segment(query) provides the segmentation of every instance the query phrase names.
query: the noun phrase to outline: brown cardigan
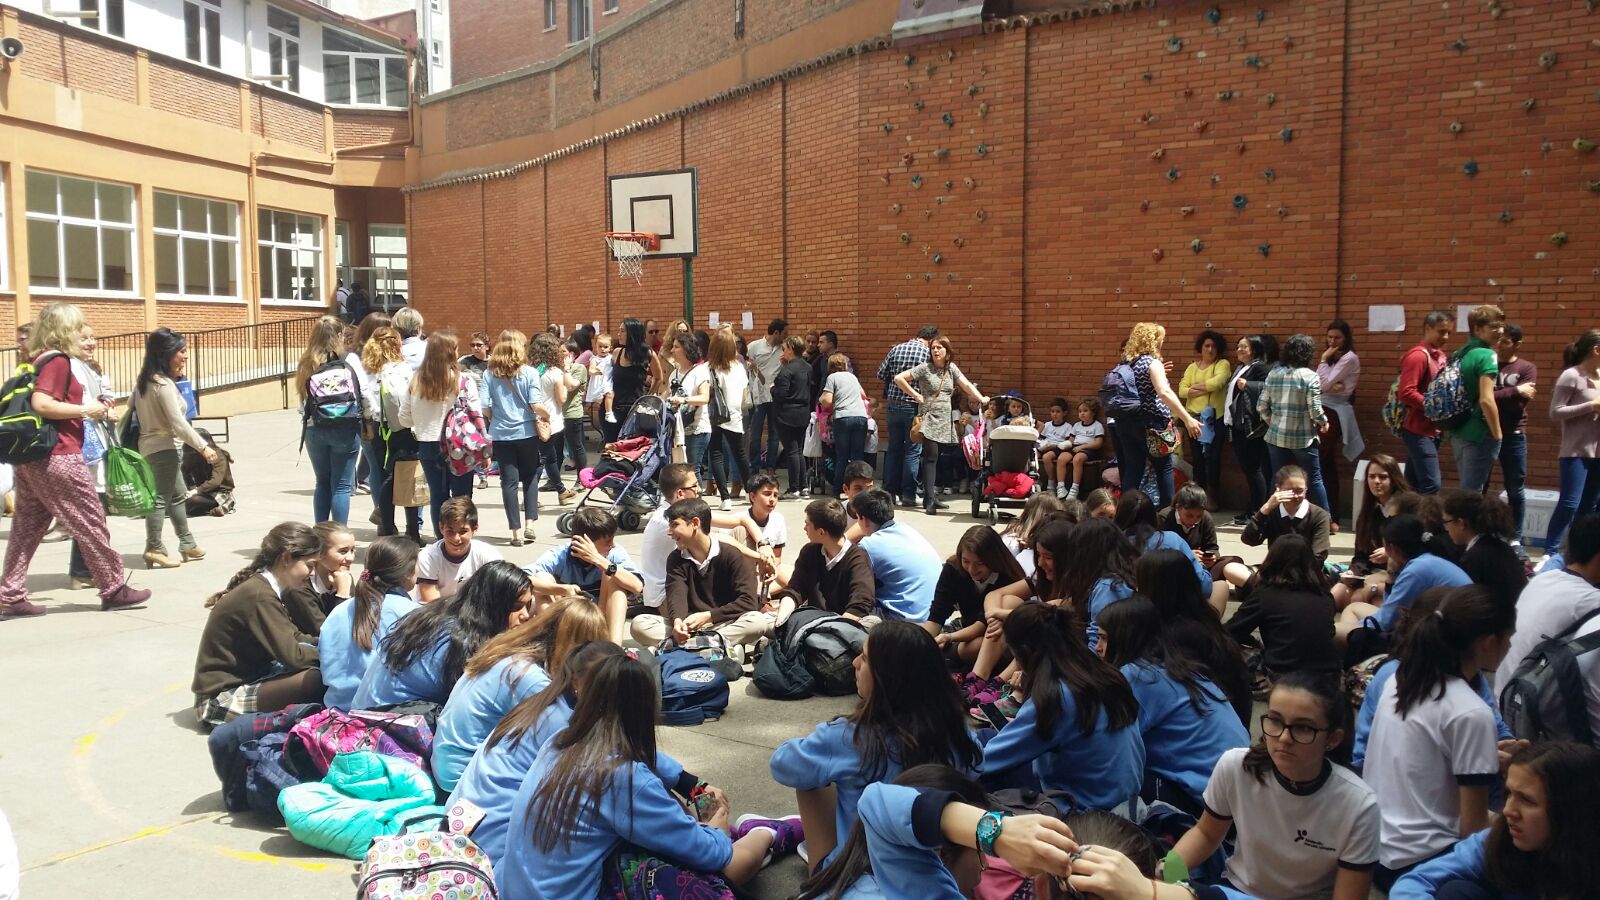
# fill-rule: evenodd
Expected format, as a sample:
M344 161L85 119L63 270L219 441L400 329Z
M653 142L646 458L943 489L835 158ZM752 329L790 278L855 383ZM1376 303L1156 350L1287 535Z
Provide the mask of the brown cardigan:
M224 595L212 609L200 639L192 688L197 697L209 698L240 685L258 682L268 677L273 662L281 663L291 672L317 667L319 660L315 636L304 635L295 626L283 601L276 596L265 578L258 574Z
M820 608L835 614L849 614L859 618L873 614L876 605L874 580L869 556L859 545L852 545L830 570L826 565L825 552L820 544L809 543L799 551L788 586L779 596L791 596L798 605Z
M704 571L690 558L675 549L668 557L662 614L670 623L696 612L710 612L712 625L723 624L760 608L754 564L747 556L720 540L712 545L716 552Z

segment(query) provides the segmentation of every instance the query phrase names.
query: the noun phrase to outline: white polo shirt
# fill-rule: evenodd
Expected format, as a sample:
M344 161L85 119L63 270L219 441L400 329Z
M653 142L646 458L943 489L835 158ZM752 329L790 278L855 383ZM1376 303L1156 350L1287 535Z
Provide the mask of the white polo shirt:
M639 563L643 584L642 601L645 606L658 609L664 601L666 572L668 557L677 548L669 533L669 521L666 514L669 504L663 502L648 519L642 537L641 555Z

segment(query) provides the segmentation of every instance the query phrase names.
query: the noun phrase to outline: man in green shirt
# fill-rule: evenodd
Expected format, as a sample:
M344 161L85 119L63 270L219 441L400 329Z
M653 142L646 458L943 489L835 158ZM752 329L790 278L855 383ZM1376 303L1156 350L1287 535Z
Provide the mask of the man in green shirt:
M1502 429L1494 392L1499 366L1495 348L1504 329L1505 314L1497 305L1478 305L1468 313L1467 324L1472 337L1452 357L1459 361L1463 383L1469 400L1474 408L1467 422L1449 432L1461 486L1466 491L1481 492L1485 489L1502 441Z

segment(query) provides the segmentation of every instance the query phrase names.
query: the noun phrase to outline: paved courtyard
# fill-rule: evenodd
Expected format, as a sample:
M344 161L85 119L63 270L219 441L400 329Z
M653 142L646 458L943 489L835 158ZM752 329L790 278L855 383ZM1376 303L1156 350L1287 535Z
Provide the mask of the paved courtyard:
M0 807L10 820L22 856L24 897L158 898L198 890L213 896L334 897L352 894L356 864L304 846L252 815L225 812L203 737L194 722L190 689L196 643L206 617L203 600L249 560L263 532L280 520L310 520L313 474L299 450L298 420L292 411L235 417L231 424L239 512L228 517L195 519L194 531L209 556L176 570L146 571L141 568L142 522L112 520L113 541L135 573L134 583L156 591L148 609L101 614L94 592L67 590L67 543L46 544L34 560L28 587L50 610L45 618L0 623L0 668L11 692L0 708ZM694 728L662 728L662 745L690 769L727 790L736 812L793 813L793 794L770 781L766 761L776 745L851 707L849 697L783 703L763 699L742 679L722 720ZM520 548L506 547L498 486L475 495L486 534L512 562L528 563L554 543L554 516L539 521L540 541ZM919 512L901 512L944 553L973 522L963 514L930 519ZM800 865L792 859L772 866L752 887L757 897L788 897L798 888ZM357 497L351 515L360 547L374 539L368 498ZM783 503L793 536L800 536L801 502ZM1223 552L1240 552L1237 529L1223 529ZM1335 556L1348 555L1350 535L1335 536ZM619 542L637 556L640 535L626 534Z

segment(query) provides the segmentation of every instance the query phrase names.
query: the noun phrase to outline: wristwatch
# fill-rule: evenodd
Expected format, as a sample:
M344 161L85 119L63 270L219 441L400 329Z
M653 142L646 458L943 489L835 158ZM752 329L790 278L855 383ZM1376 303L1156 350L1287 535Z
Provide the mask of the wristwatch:
M994 844L1002 832L1002 819L1011 814L1006 811L994 810L985 813L980 817L976 829L976 837L977 849L986 856L995 856Z
M604 576L609 577L614 576L617 572L619 567L615 562L609 564L604 571Z

